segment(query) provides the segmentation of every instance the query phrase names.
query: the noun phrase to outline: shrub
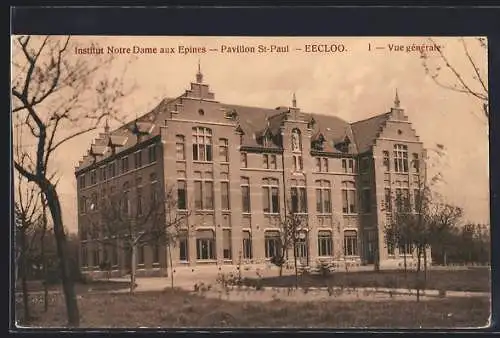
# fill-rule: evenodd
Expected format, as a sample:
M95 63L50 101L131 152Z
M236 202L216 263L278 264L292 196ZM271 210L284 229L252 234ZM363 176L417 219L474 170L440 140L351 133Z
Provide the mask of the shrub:
M319 275L323 278L325 278L329 277L332 271L332 268L330 264L324 261L320 261L318 264L318 271Z

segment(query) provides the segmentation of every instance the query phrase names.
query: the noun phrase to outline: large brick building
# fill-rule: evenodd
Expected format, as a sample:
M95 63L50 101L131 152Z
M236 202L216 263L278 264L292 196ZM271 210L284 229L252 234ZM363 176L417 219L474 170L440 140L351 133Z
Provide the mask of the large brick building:
M386 246L383 229L391 213L395 193L405 194L412 200L425 165L423 145L400 105L398 96L389 112L351 123L334 116L303 112L298 106L294 94L291 107L280 106L274 109L242 106L218 102L198 70L195 82L180 96L163 100L152 111L113 131L107 127L93 143L75 171L78 184L78 224L82 247L81 260L82 270L95 271L102 260L110 261L116 271L125 271L129 266L126 254L114 247L104 247L95 237L103 237L102 231L89 229L89 218L94 211L90 204L99 204L98 198L111 193L130 194L131 208L139 208L148 201L148 193L154 188L176 187L179 213L190 208L189 225L179 238L172 255L173 265L226 264L259 264L269 261L276 249L276 233L279 217L291 208L307 217L307 225L296 252L303 263L314 264L320 259L371 265L378 254L381 267L398 264L407 250ZM137 258L139 274L164 271L168 261L165 248L161 246L139 247ZM411 249L406 254L411 257Z

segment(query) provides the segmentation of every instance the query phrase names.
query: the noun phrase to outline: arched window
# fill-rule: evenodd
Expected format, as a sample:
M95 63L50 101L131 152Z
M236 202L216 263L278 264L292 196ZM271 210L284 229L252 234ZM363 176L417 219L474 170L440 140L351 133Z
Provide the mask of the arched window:
M192 130L192 137L193 161L212 161L212 130L208 128L200 127L193 127Z

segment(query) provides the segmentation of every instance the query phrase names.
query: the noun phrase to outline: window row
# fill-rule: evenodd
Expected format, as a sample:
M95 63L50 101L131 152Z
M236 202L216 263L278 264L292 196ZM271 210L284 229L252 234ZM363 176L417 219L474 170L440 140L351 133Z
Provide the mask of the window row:
M94 192L89 196L81 196L79 200L79 210L80 214L84 214L88 212L97 211L101 208L116 209L107 211L116 211L120 210L124 215L131 215L132 210L131 205L131 187L129 181L123 183L119 195L114 186L110 187L109 191L105 188L100 189L98 192ZM143 185L141 176L135 179L134 194L136 206L135 211L136 212L135 216L141 216L145 213L144 209L145 205ZM156 174L152 173L150 176L150 188L148 189L150 196L147 206L152 207L156 207L160 197L159 183Z
M81 174L78 179L80 189L97 184L99 182L105 181L114 177L119 174L123 174L132 169L139 169L145 165L155 163L157 159L157 145L150 145L147 149L147 162L143 160L143 150L136 151L133 155L128 155L120 158L115 161L112 161L106 165L91 171L87 174ZM132 158L132 166L130 163Z
M119 264L119 251L117 245L105 245L101 248L94 247L92 248L88 248L86 243L81 243L81 263L83 267L93 266L95 267L109 264L112 267L117 267ZM146 250L149 250L149 254L151 258L151 262L153 265L159 265L160 263L161 250L159 245L149 245L141 244L136 247L136 262L139 267L144 266L146 261ZM130 266L130 257L131 253L130 249L124 248L123 251L123 257L126 266Z
M276 214L280 213L280 188L278 179L264 179L260 188L262 193L264 213ZM213 180L205 180L194 180L194 204L195 210L214 210L214 184ZM319 180L315 182L316 186L315 190L316 198L316 212L320 214L332 214L332 194L330 181L324 180ZM292 212L297 213L308 213L307 191L306 187L297 185L290 188L290 207ZM357 213L356 204L356 190L354 182L343 182L342 192L343 214L352 214ZM251 204L251 191L249 177L242 177L240 185L242 202L242 213L250 213L252 209ZM184 210L188 209L188 199L187 184L185 180L178 180L177 194L178 210ZM221 210L231 210L231 202L229 181L221 181L220 186ZM371 193L369 189L363 190L364 204L363 212L370 212L371 202Z
M216 238L213 230L198 230L196 233L196 260L213 260L217 259L216 248ZM266 231L264 239L265 251L265 258L271 259L272 257L279 256L282 252L281 240L279 231ZM323 257L329 257L333 256L333 239L331 231L319 231L317 239L318 249L318 256ZM358 256L358 235L356 230L346 230L344 233L344 256ZM251 233L248 231L242 231L241 253L243 259L253 259L253 245ZM223 259L232 259L232 245L231 230L225 228L222 232L223 252ZM189 245L187 233L182 233L179 237L179 261L189 261ZM309 254L308 245L308 235L304 231L304 236L300 236L296 245L296 258L305 258Z
M269 259L283 254L282 249L282 239L279 231L265 231L265 258ZM317 240L318 256L323 257L333 256L333 240L331 231L319 231ZM344 256L358 256L358 238L357 231L353 230L346 230L344 233ZM299 236L295 246L296 250L295 255L296 258L305 258L309 255L308 240L308 235L304 231L303 236Z

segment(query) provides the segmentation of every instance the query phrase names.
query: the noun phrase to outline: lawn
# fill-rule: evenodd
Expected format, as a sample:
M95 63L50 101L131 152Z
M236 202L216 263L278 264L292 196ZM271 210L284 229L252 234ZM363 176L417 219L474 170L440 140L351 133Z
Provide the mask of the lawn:
M467 298L446 298L419 302L413 301L395 301L381 302L359 301L345 302L332 300L301 303L295 303L276 300L267 303L249 302L231 302L219 299L210 299L184 291L168 289L162 292L149 292L132 294L85 294L78 299L81 317L81 327L90 328L111 328L162 327L166 328L183 327L198 328L221 327L232 327L249 328L253 327L324 328L375 327L382 328L432 328L469 327L486 326L490 313L490 303L488 299L479 297ZM64 300L60 294L51 295L49 310L45 314L40 303L32 301L32 312L37 318L29 325L39 327L62 327L65 323L65 316ZM22 304L17 304L16 309L22 314Z
M325 287L329 285L333 286L370 287L416 288L417 280L415 272L408 271L406 275L404 271L400 270L384 270L379 272L371 271L335 272L326 278L316 274L299 276L299 285L305 287ZM436 290L459 291L469 291L490 292L491 288L490 277L491 273L489 268L471 268L462 270L439 270L429 271L426 283L426 288ZM289 275L280 277L267 277L259 280L262 286L277 287L290 287L295 285L295 275ZM248 285L255 285L257 278L248 278L243 281ZM419 274L423 280L423 271Z

